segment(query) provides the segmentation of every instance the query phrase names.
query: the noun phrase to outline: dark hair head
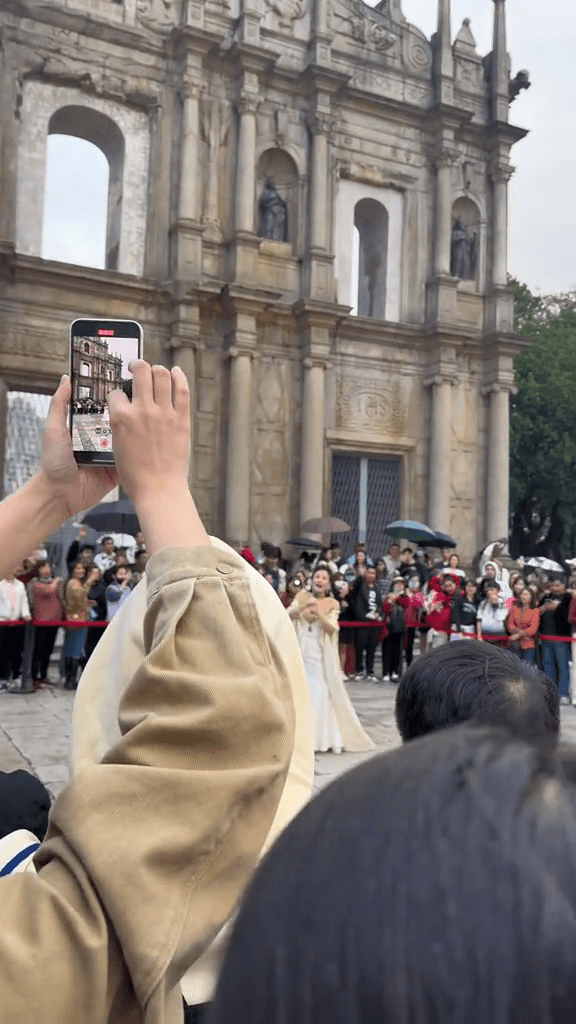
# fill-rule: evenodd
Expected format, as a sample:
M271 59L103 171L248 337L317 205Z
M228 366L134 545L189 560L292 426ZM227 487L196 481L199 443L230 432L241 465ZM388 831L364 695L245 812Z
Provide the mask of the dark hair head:
M41 842L44 838L47 830L51 800L49 792L37 777L26 771L20 769L8 773L0 772L0 839L17 830L26 829L32 832Z
M47 566L48 566L52 572L52 568L48 559L41 559L36 563L35 568L36 574L38 574L39 570Z
M557 735L560 727L559 696L556 684L534 666L521 660L508 650L468 638L427 652L415 661L401 678L396 695L396 720L402 739L406 741L472 719L485 724L504 726L517 736L530 740L549 735Z
M344 774L313 799L284 831L255 875L235 924L210 1015L210 1024L249 1021L253 1024L353 1022L357 1024L427 1024L438 1021L448 1024L536 1024L542 1021L567 1024L573 1020L576 990L573 956L576 943L576 794L559 754L511 739L505 732L467 724L373 758Z
M113 537L111 535L107 535L102 537L101 542L102 545L109 541L113 541Z
M530 608L534 610L537 606L537 599L534 593L526 583L523 583L522 589L518 594L514 602L518 607L522 607L522 593L526 590L530 595Z

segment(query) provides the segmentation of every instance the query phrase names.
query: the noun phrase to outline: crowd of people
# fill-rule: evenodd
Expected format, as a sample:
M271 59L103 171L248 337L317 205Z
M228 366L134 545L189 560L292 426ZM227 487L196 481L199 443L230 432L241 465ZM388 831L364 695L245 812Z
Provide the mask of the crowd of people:
M427 581L423 601L458 608L460 632L429 627L449 638L413 660L396 689L396 718L403 745L345 773L314 797L311 715L299 649L308 649L319 679L323 657L338 665L334 644L342 611L327 566L318 564L298 587L286 614L270 586L225 544L206 535L188 488L190 398L184 373L134 362L134 403L118 392L109 397L118 473L75 466L66 422L71 383L64 378L51 405L41 472L0 506L0 577L11 580L10 567L62 523L107 494L118 478L136 506L150 555L145 579L116 613L85 671L77 696L84 714L75 713L72 780L49 810L44 792L22 773L0 773L0 1016L7 1021L83 1024L191 1024L333 1023L563 1024L573 1018L576 986L571 954L576 936L576 761L572 750L559 746L560 698L558 683L512 649L477 638L485 620L455 565L441 566ZM507 632L513 644L530 632L519 582L519 602ZM495 565L485 576L486 602L508 601ZM365 565L350 588L377 587L377 568L356 554L354 566ZM384 600L400 608L402 574L394 564ZM553 614L568 600L552 584L540 612ZM367 623L384 613L364 591Z
M106 623L111 621L138 582L143 578L148 556L143 535L139 531L131 547L117 547L111 535L102 536L98 546L87 542L87 530L82 526L66 555L67 577L57 576L42 547L0 581L0 689L15 693L26 694L55 683L49 679L49 664L54 650L60 622L78 623L73 627L64 627L64 638L60 669L60 677L66 689L75 690L78 684L79 673L92 654L101 637Z
M410 668L417 648L419 654L456 640L473 638L507 648L523 661L535 662L557 685L563 704L570 701L571 638L576 621L576 581L567 589L567 580L559 574L549 576L524 564L510 572L496 560L486 560L480 577L467 574L461 567L458 552L444 547L436 563L426 551L392 543L384 556L372 559L360 542L348 558L341 557L339 545L323 548L314 559L304 551L289 576L281 566L281 550L265 542L257 558L248 548L242 551L274 588L296 624L315 713L315 743L317 752L365 749L369 739L357 731L348 734L351 707L342 683L350 678L397 683L405 668ZM334 658L326 656L326 650L339 650L340 673L334 671ZM377 677L375 664L378 647L381 652L381 677ZM302 618L309 623L307 630L302 628Z

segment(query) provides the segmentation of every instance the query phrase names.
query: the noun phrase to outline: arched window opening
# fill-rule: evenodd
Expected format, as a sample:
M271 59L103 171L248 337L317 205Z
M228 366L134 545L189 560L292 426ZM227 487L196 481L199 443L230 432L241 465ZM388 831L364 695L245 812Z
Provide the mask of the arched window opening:
M122 206L122 187L124 164L124 136L113 120L98 111L82 106L67 106L60 109L51 117L48 128L42 257L113 270L118 269Z
M76 138L53 134L47 140L47 152L41 258L100 268L106 267L106 239L109 168L105 155L92 143Z
M353 264L354 272L356 267L358 280L357 291L357 315L382 320L386 319L386 289L388 237L388 213L380 203L370 198L364 198L357 203L354 210L354 225L358 232L358 255Z

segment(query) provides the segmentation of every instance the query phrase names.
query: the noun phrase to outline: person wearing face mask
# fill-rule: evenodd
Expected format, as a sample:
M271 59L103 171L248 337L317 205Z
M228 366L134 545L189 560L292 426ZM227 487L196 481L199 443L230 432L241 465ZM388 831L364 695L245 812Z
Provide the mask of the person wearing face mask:
M421 626L422 617L424 606L424 595L418 575L414 575L408 578L407 596L408 602L405 608L406 626L406 646L405 651L407 668L411 665L413 658L413 650L416 632L417 628Z
M362 728L344 687L338 654L338 619L341 605L331 595L331 578L327 569L319 568L313 574L312 593L305 591L297 594L287 611L295 626L308 683L314 723L314 749L318 752L362 751L372 749L374 745Z

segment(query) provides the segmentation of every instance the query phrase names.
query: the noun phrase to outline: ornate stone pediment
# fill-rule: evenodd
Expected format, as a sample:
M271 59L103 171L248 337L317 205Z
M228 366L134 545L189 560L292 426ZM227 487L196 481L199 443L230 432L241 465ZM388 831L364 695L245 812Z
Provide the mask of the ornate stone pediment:
M407 23L402 14L398 0L383 0L375 7L370 7L361 0L334 0L332 11L332 30L335 35L334 48L360 47L377 56L385 57L387 63L408 65L414 72L428 73L432 64L432 50L429 42L420 31Z

